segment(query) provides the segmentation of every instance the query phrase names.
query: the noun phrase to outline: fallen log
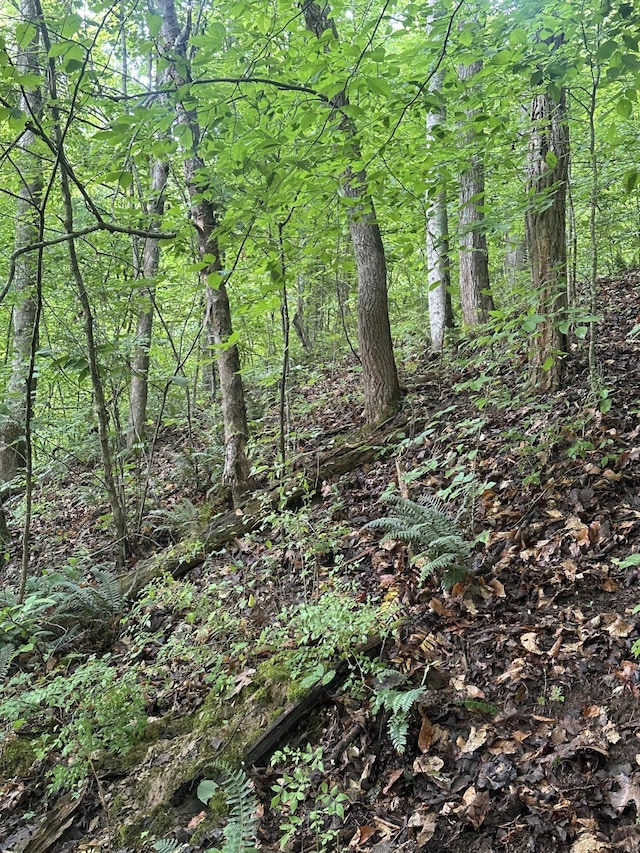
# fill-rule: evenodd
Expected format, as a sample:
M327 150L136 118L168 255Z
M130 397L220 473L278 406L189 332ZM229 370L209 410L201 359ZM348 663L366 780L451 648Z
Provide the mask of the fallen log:
M239 507L215 516L197 537L177 544L137 563L135 567L121 578L121 588L129 597L133 597L154 578L168 571L175 578L181 577L204 562L208 554L220 549L230 542L257 528L268 514L279 507L292 508L319 489L323 482L346 473L389 453L395 446L395 442L390 440L407 422L396 417L371 432L364 433L357 444L347 442L329 451L302 455L296 462L297 472L287 484L271 490L258 497L254 494Z

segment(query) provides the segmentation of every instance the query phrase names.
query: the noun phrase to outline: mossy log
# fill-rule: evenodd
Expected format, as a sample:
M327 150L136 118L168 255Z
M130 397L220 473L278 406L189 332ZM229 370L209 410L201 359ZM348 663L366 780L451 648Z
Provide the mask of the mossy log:
M384 455L396 443L392 440L405 423L396 418L361 436L360 441L347 443L326 452L305 454L296 461L297 472L288 483L257 496L252 494L240 507L215 516L197 537L180 543L141 561L121 579L122 589L130 596L134 596L155 577L167 572L177 579L204 562L207 555L221 549L230 542L258 528L265 516L283 504L288 508L294 507L311 494L317 492L323 482L351 471Z

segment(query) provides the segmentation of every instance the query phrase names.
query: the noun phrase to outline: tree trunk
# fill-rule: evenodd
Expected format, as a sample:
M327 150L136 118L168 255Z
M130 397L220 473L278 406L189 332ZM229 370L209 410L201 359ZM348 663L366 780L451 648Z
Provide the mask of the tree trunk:
M468 131L465 135L465 143L470 153L469 166L460 174L459 205L460 210L459 217L460 238L459 282L461 306L464 325L472 327L489 321L489 313L494 307L490 289L486 233L483 229L484 221L484 214L483 210L485 190L484 164L482 155L477 149L476 138L473 128L473 118L476 111L469 109L466 113ZM458 76L461 81L470 81L482 68L482 61L479 60L469 65L458 65Z
M37 282L38 274L37 253L26 252L16 259L13 287L13 346L11 374L8 382L4 404L5 411L0 422L0 484L11 481L26 466L26 441L25 436L28 405L27 395L35 393L35 382L29 383L31 353L37 349ZM30 129L25 129L20 137L16 165L21 181L16 202L15 245L16 249L38 242L40 230L40 213L42 190L42 177L40 160L35 150L35 135ZM28 45L18 48L16 66L20 74L40 74L37 35ZM29 90L22 88L18 109L39 122L42 114L42 94L39 86ZM20 12L23 24L37 22L37 10L33 0L22 0Z
M358 278L358 301L357 305L359 354L362 365L365 403L365 419L369 425L382 421L396 410L400 396L400 389L393 350L388 310L387 274L384 248L373 201L368 191L366 170L362 169L355 172L349 168L342 177L344 195L358 202L348 206L347 213ZM307 28L319 38L329 29L337 36L335 24L328 16L328 7L304 0L302 8ZM361 158L354 123L343 114L340 128L350 143L354 161ZM344 92L330 100L336 112L349 104Z
M525 215L526 244L533 289L537 297L537 313L544 317L532 341L529 357L529 385L531 389L542 392L556 389L560 384L562 365L561 355L567 350L567 336L560 331L560 324L566 317L566 295L567 261L565 229L569 147L569 138L565 107L565 95L563 90L557 101L547 92L536 95L531 103L531 130L527 182L529 205Z
M427 192L426 201L426 252L429 318L432 350L437 353L441 352L444 341L445 328L451 325L450 308L447 303L450 298L450 271L447 199L446 189L441 188L432 193ZM426 139L428 147L435 144L439 126L443 124L445 119L445 109L429 109L426 119ZM430 92L440 92L442 88L443 73L436 73L430 83ZM438 186L442 184L436 175Z
M196 229L200 260L206 259L207 265L201 273L206 285L207 304L214 342L217 347L217 362L220 384L225 445L223 480L237 503L250 486L249 465L245 450L248 437L248 429L243 386L240 371L240 359L237 344L227 344L232 334L232 324L226 287L220 273L222 267L220 250L215 232L218 222L212 202L204 196L200 180L204 172L204 164L198 153L201 133L195 109L178 99L175 104L177 121L187 129L191 137L191 145L184 166L184 173L191 203L191 217ZM162 35L169 57L177 55L181 61L170 60L169 74L176 86L183 89L190 82L190 69L186 49L187 31L181 31L177 19L174 0L159 0L158 7L163 20Z
M151 342L154 308L153 310L154 282L158 272L160 253L158 239L147 237L144 242L142 272L144 282L138 293L142 302L138 316L136 332L136 340L131 367L129 426L127 434L127 445L130 450L134 445L145 441L147 403L148 397L149 351ZM160 226L164 210L164 195L168 174L168 164L155 159L151 168L151 198L146 208L149 217L148 228L154 229Z

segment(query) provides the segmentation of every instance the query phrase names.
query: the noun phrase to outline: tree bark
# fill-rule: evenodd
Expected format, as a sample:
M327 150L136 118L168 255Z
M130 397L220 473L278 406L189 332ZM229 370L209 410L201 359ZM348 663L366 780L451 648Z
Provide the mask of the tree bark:
M217 363L220 382L221 402L225 444L223 482L230 489L234 502L238 502L250 486L249 464L246 454L248 430L244 392L240 371L240 357L237 345L228 343L232 334L232 324L228 297L224 281L220 275L222 269L221 254L216 234L218 219L213 204L203 191L201 179L204 173L204 163L198 152L201 132L195 110L178 97L175 105L177 120L191 137L191 144L184 165L184 175L191 202L191 217L197 233L199 255L208 265L200 272L206 284L207 309L214 342L217 348ZM158 7L162 20L162 35L168 54L170 78L183 91L190 81L190 68L186 50L188 31L179 29L174 0L159 0Z
M537 313L544 317L533 339L529 355L529 385L532 390L543 392L556 389L560 385L562 366L562 354L567 351L567 336L560 331L560 324L566 317L567 310L566 293L567 267L566 236L566 203L569 151L569 137L565 105L564 89L556 101L548 92L535 95L531 104L531 130L527 182L529 204L525 216L526 245L531 275L532 287L537 297Z
M35 394L35 380L29 384L31 353L37 349L37 336L36 319L38 311L37 288L38 266L34 260L38 253L27 252L17 257L13 287L13 347L11 372L6 391L3 416L0 422L0 483L10 482L26 465L26 441L25 436L28 407L28 396ZM35 149L35 135L30 129L24 129L18 144L17 165L21 181L16 202L15 245L16 249L38 242L40 230L40 209L42 201L42 175L40 161ZM16 69L22 74L40 74L39 47L36 35L28 45L17 49ZM18 108L31 120L40 121L42 113L42 93L40 87L22 89ZM21 0L20 13L22 23L33 23L37 22L37 9L33 0Z
M452 324L447 303L450 298L450 278L449 233L446 189L442 188L433 193L426 192L426 251L429 317L432 350L437 353L442 351L444 340L445 329ZM427 147L434 145L440 125L445 122L445 109L441 108L428 110L426 118L426 137ZM434 75L430 85L430 92L441 92L444 75L440 72Z
M366 170L362 169L355 171L349 168L342 176L343 191L346 197L355 200L347 209L349 229L358 276L358 299L357 304L359 355L362 365L365 403L365 420L369 425L382 421L396 410L401 394L393 350L388 309L387 276L385 252L373 201L369 193ZM329 29L337 37L335 23L328 16L328 7L304 0L301 4L307 28L319 38ZM343 113L341 129L351 146L354 160L360 160L360 149L355 126ZM331 104L337 112L349 102L343 91L331 100Z
M460 252L459 265L459 288L463 321L466 326L472 328L489 320L489 313L494 307L490 289L486 233L483 229L484 221L483 205L485 192L484 162L482 155L478 150L473 125L474 110L467 110L466 115L468 129L465 135L465 144L470 154L468 167L460 174L459 203ZM482 59L469 65L459 64L458 69L458 76L461 81L469 81L482 70Z
M144 281L139 291L140 298L143 303L139 311L136 330L136 341L131 366L129 426L127 434L127 445L129 449L139 443L144 443L146 435L146 417L148 397L149 355L154 315L153 300L155 290L154 281L158 273L160 254L158 239L149 237L144 240L142 270ZM160 226L164 210L164 195L168 174L168 163L154 159L151 169L151 197L147 205L148 224L149 230Z

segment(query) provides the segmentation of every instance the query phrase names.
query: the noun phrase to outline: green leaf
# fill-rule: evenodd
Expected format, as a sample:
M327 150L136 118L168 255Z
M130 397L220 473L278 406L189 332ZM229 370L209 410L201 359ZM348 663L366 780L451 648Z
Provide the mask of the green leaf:
M630 117L632 112L633 106L632 102L625 98L621 98L616 105L616 112L624 118L626 119Z
M617 43L613 40L609 40L602 43L599 47L597 53L597 59L601 61L604 60L609 59L613 54L617 48Z
M392 95L392 90L387 80L381 77L376 77L370 76L365 78L369 90L373 92L390 98Z
M32 43L36 35L36 28L33 24L26 22L17 24L16 29L16 42L20 48L25 48Z
M61 37L64 39L70 39L79 32L83 24L83 18L79 15L74 13L68 15L66 17L61 30Z
M555 169L558 163L558 158L556 154L552 151L548 151L545 158L546 165L552 170Z
M156 38L161 30L163 20L161 16L147 11L146 18L146 22L149 33L152 38Z
M197 794L198 799L206 805L214 795L218 789L218 784L211 780L204 780L198 785Z
M553 366L555 362L554 358L552 357L548 357L545 361L542 366L542 369L546 372L548 372Z

